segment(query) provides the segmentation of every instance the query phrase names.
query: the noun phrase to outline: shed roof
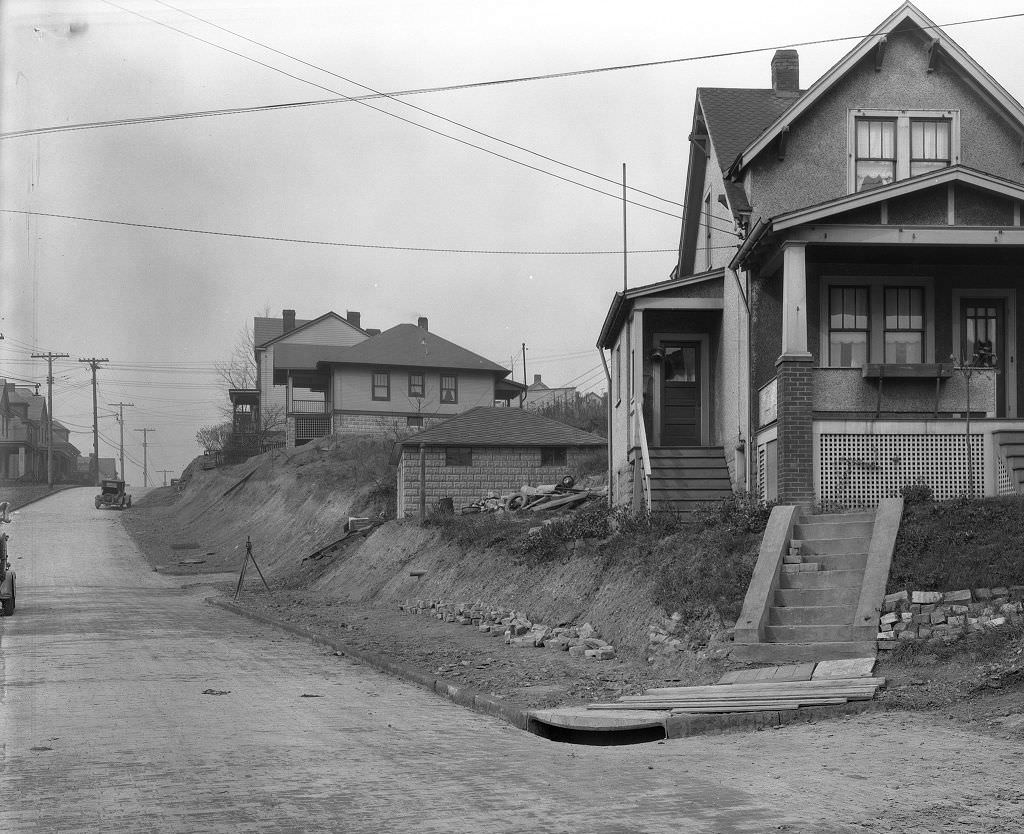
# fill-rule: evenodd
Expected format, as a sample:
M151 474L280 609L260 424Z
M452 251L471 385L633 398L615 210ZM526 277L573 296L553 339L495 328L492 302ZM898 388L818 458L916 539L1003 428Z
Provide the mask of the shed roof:
M400 443L403 447L415 447L419 445L439 446L506 447L510 446L543 447L598 447L607 445L606 439L524 409L480 406L466 411L430 428L416 434Z

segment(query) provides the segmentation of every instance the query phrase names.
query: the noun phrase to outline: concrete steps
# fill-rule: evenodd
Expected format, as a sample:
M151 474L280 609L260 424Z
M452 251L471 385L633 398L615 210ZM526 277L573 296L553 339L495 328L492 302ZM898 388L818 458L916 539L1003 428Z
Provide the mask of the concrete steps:
M854 620L863 582L874 524L874 512L804 516L793 527L789 555L785 556L777 588L772 594L762 642L737 645L733 653L738 659L761 662L797 662L828 659L875 656L875 642L855 639Z

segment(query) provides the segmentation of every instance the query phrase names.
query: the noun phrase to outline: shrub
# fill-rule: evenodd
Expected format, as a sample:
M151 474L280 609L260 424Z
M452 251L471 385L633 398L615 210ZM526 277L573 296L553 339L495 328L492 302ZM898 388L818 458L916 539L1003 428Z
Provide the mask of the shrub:
M934 500L934 490L928 485L921 482L916 484L908 484L901 487L899 493L906 503L926 503Z

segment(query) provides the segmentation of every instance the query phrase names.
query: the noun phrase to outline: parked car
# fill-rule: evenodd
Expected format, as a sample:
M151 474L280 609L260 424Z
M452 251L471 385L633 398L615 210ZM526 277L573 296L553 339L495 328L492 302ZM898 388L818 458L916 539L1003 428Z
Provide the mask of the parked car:
M0 615L5 616L13 616L15 609L16 588L15 584L16 576L8 561L8 551L7 547L8 535L0 530ZM0 502L0 524L9 524L11 520L9 513L9 502Z
M121 479L103 479L101 483L101 490L94 500L96 509L105 508L125 509L132 507L132 496L127 493L127 484Z

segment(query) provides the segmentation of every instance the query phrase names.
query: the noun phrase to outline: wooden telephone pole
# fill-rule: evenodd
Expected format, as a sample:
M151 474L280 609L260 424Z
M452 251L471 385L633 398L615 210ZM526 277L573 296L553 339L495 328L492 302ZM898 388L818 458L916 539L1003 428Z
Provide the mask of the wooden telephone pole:
M52 363L55 358L69 358L69 354L63 353L56 354L51 352L32 354L32 358L43 358L48 360L48 372L47 379L48 389L47 404L48 408L47 419L47 485L52 488L54 479L53 439L52 435L53 413L53 376Z
M117 403L108 403L107 405L113 407L119 407L119 415L118 420L120 428L120 476L122 480L126 480L125 469L124 438L124 413L123 409L126 407L134 407L134 403L127 403L119 402Z
M98 423L97 382L96 373L100 363L110 362L108 358L92 358L78 359L79 362L90 364L92 375L93 415L93 432L94 438L93 457L90 467L90 474L94 484L98 485L100 481L99 472Z
M144 459L143 471L144 479L144 487L148 487L148 458L147 454L148 446L148 433L157 430L154 428L143 428L141 429L135 429L135 431L143 433L144 437L143 443Z
M157 470L163 477L163 486L166 487L167 485L167 474L174 472L174 470Z

